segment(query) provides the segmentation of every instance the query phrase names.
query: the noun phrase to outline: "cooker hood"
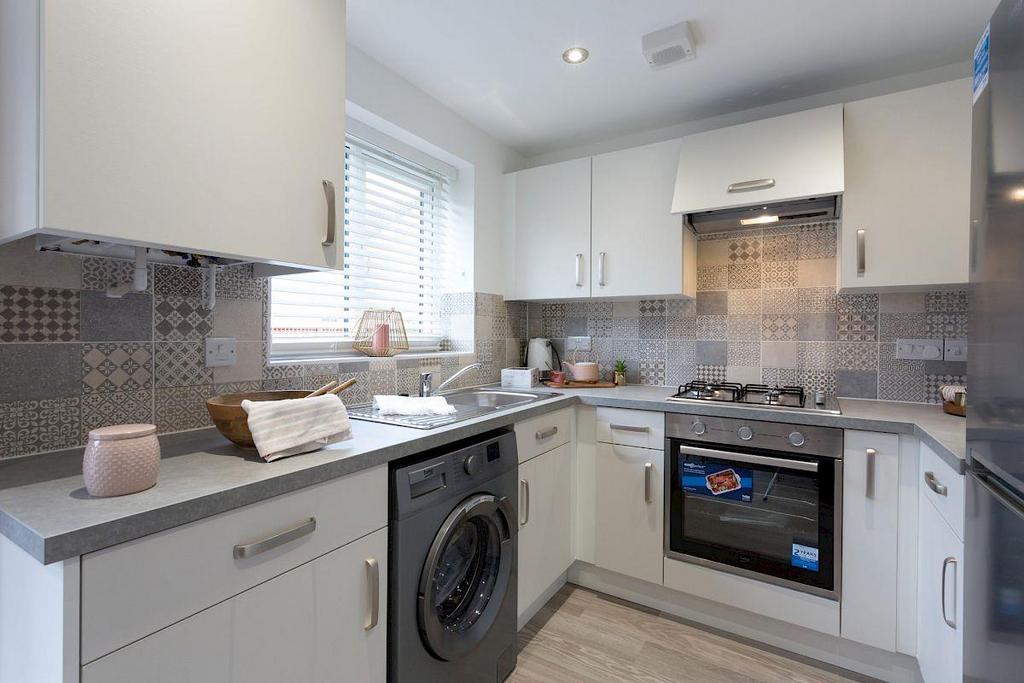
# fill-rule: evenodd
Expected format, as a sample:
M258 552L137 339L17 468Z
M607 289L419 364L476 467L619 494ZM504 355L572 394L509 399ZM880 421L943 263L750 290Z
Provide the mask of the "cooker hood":
M685 220L699 234L763 227L781 226L791 223L839 218L841 213L841 195L830 196L738 207L685 214Z

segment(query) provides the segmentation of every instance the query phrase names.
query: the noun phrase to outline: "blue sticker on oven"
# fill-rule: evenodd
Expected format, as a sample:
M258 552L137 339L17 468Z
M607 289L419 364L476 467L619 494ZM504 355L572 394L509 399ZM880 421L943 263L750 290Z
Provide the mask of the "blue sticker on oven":
M792 546L791 565L795 567L817 572L819 569L819 548L793 543Z
M751 469L738 467L727 463L706 460L702 462L688 461L681 456L682 466L681 480L682 488L685 493L721 498L749 503L752 499L753 474Z

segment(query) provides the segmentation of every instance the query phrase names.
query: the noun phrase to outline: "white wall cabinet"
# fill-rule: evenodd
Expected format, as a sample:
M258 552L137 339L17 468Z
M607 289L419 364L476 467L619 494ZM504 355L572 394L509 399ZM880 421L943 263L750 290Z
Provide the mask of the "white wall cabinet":
M571 444L565 444L520 464L519 474L520 480L518 562L518 614L525 615L570 566L573 560L572 526L573 453Z
M692 231L683 225L680 216L671 213L675 171L678 164L680 141L675 140L593 156L592 165L592 224L591 269L592 294L596 297L619 297L696 295L696 250Z
M82 672L82 683L147 680L153 683L203 682L274 683L284 680L313 683L347 680L383 683L386 679L386 620L387 530L380 530L84 666ZM368 569L370 562L377 562L376 569Z
M672 209L676 213L689 213L793 199L839 194L844 191L843 136L843 105L820 108L690 135L682 139Z
M842 604L840 630L843 637L895 653L897 644L899 483L899 439L898 435L847 430L844 436L842 533Z
M969 224L972 102L970 79L962 79L845 104L845 146L846 180L840 248L840 288L918 287L968 283ZM858 259L858 231L862 231L863 261Z
M517 172L511 185L515 194L514 209L515 241L515 299L584 298L591 295L590 261L591 209L591 159L584 158Z
M0 6L0 21L18 40L5 41L0 67L0 96L6 113L0 131L0 148L17 150L0 161L0 243L33 233L74 236L315 268L341 267L345 90L345 0L309 0L299 12L289 0L254 3L232 0L191 3L163 0L140 3L102 0L86 3L30 0ZM323 180L334 183L338 208L334 243L324 247L329 215Z
M594 565L653 583L661 584L663 576L663 524L664 456L662 451L599 442L596 447L594 481Z
M964 560L963 543L933 504L922 495L919 509L918 640L917 647L918 659L924 683L960 683L963 678L963 614Z

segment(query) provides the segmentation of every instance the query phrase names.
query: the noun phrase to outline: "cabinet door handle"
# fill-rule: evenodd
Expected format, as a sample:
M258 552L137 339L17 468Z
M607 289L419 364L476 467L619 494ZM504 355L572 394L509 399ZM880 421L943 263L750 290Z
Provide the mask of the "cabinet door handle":
M937 494L942 496L946 496L948 491L947 487L939 482L933 472L927 471L924 475L925 482L930 489Z
M598 262L598 282L601 287L605 286L605 264L606 252L600 252Z
M552 426L550 428L536 432L535 437L537 441L542 441L546 439L550 438L554 436L558 433L558 426Z
M377 626L379 619L380 591L379 563L375 558L370 558L365 560L365 567L367 579L367 585L369 601L369 606L367 620L364 626L364 630L371 630Z
M316 519L311 517L285 530L254 542L234 545L233 556L237 559L249 558L283 545L291 541L312 533L316 528Z
M610 430L643 433L647 433L651 430L649 426L640 426L616 424L613 423L609 425Z
M865 449L865 466L866 470L865 477L865 496L868 498L875 498L875 485L876 465L877 453L876 449L870 448Z
M577 253L575 257L575 287L583 287L583 276L582 272L583 268L583 253Z
M729 193L745 192L771 188L775 186L776 182L774 178L765 178L733 183L728 186L727 191Z
M941 606L943 619L948 626L954 630L958 627L955 618L952 620L947 616L946 603L947 567L952 565L954 572L953 597L954 617L956 617L956 579L957 561L955 557L951 556L944 559L942 567L941 594Z
M858 275L864 275L866 268L865 243L866 237L866 232L863 228L856 231L856 250L857 272Z
M520 481L520 526L525 526L529 523L530 509L530 490L528 480L522 479Z
M323 247L330 247L334 245L336 240L336 196L334 182L325 179L322 182L327 205L327 222L326 237L322 244Z
M645 502L649 504L653 502L653 464L649 462L645 464L644 484L645 490Z

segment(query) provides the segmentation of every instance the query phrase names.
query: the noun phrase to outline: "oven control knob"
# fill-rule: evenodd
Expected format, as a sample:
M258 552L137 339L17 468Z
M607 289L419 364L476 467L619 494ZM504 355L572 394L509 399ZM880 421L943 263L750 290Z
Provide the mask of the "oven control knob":
M806 442L805 436L801 432L797 431L792 431L788 436L788 441L792 446L797 447L803 446Z
M469 455L464 461L464 469L467 474L472 476L478 472L480 467L479 458L475 455Z
M740 439L744 441L748 441L752 439L753 435L753 431L749 426L743 425L737 429L737 435Z
M701 421L697 420L690 424L690 430L693 434L698 436L706 434L706 425Z

